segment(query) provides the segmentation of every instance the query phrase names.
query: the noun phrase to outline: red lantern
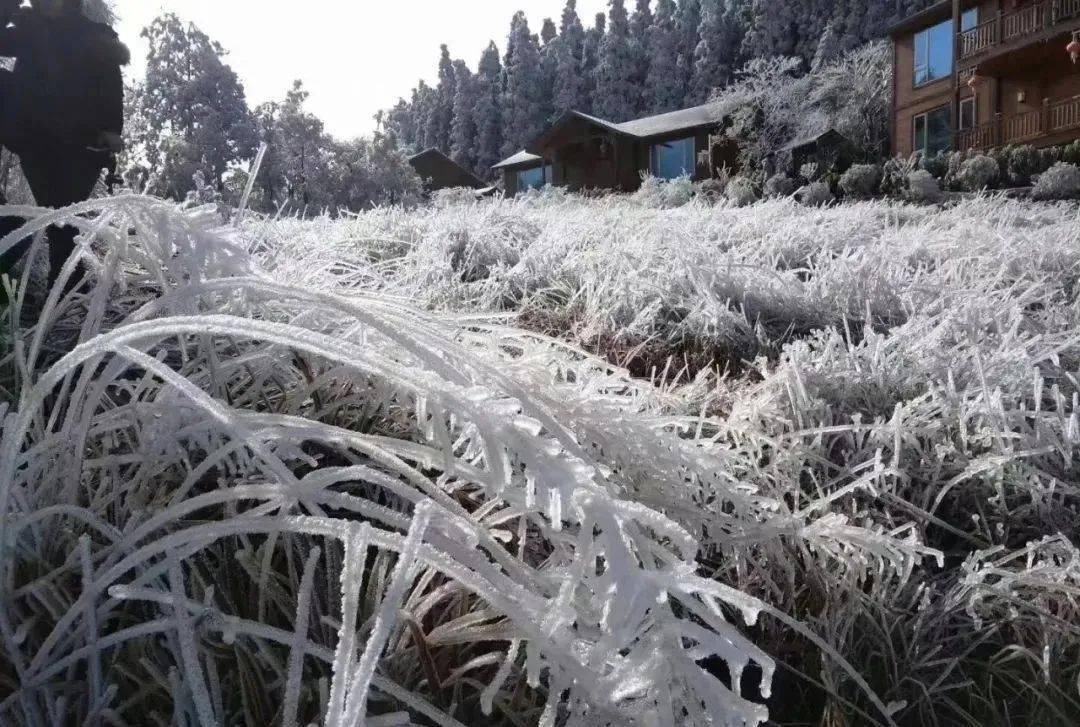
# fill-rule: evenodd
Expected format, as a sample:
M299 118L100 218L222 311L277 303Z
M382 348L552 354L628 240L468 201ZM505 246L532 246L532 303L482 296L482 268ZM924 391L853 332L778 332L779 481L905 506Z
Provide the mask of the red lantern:
M1080 64L1080 34L1074 34L1073 38L1066 48L1066 50L1069 54L1073 63L1076 64Z

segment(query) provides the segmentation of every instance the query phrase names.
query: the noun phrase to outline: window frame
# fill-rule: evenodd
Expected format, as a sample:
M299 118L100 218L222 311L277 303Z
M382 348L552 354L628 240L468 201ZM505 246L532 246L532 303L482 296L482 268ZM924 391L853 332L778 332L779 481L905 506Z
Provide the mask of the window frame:
M914 115L912 121L912 134L913 152L918 152L928 156L931 154L929 147L930 141L930 121L932 115L937 114L948 121L949 125L948 143L943 147L934 151L933 154L938 154L945 151L950 151L953 146L953 136L955 127L951 105L942 105ZM922 144L919 143L919 123L922 119L924 140Z
M957 131L968 131L979 127L977 96L972 96L960 100L958 110ZM965 107L970 107L970 124L965 126Z
M649 146L649 173L655 178L668 180L677 179L685 175L694 178L697 174L697 136L689 136L654 143ZM659 172L658 156L661 148L675 149L677 145L683 147L681 161L684 165L682 173L674 177L662 176Z
M552 166L544 164L540 166L517 170L515 174L515 181L518 192L536 189L541 189L550 184L551 176L550 171ZM539 181L539 185L525 182L527 176L531 176L538 172L540 173Z
M917 89L951 78L955 72L956 66L954 32L955 22L951 19L916 32L913 39L913 86ZM933 66L933 41L936 32L949 39L948 45L949 70L942 75L931 77ZM925 39L925 49L920 53L920 38ZM926 75L926 79L920 82L920 68ZM920 55L924 57L920 63Z

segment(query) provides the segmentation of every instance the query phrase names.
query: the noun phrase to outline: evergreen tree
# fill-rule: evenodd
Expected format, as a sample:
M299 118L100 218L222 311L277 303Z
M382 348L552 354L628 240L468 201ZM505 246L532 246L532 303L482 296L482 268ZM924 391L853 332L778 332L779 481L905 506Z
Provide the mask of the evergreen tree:
M491 167L502 159L503 130L503 117L501 112L502 96L503 71L497 46L492 41L483 54L479 63L476 77L477 99L474 111L474 121L477 135L476 146L476 168L483 178L491 177Z
M582 68L583 90L583 110L590 113L595 112L597 90L596 85L596 75L599 64L600 48L606 33L606 14L598 13L595 17L594 25L586 32L583 47L583 64Z
M413 94L414 98L413 103L416 133L415 151L421 151L431 146L428 139L429 119L436 109L437 91L431 87L422 79Z
M737 0L704 0L702 7L702 19L699 45L696 52L694 69L690 89L690 103L705 103L714 88L726 86L730 82L738 64L745 28Z
M456 78L454 64L451 59L447 45L442 44L438 75L439 81L435 94L433 105L428 112L425 128L424 148L436 148L446 153L450 153L451 138L456 90Z
M543 107L543 114L545 119L549 120L554 112L555 85L558 65L558 30L553 20L546 18L540 35L541 75Z
M553 91L553 105L556 112L571 109L580 109L586 105L585 93L586 89L583 76L585 32L576 10L576 0L568 0L562 15L559 35L556 41L556 64Z
M838 29L839 23L834 21L828 24L819 41L811 66L812 71L816 71L840 56L843 49L843 39Z
M609 0L608 29L600 45L599 63L596 72L595 96L593 100L594 112L600 117L616 122L627 121L636 115L639 87L634 82L636 69L630 35L629 19L623 0Z
M455 59L454 64L456 94L453 107L453 118L451 136L450 156L465 168L471 170L476 168L477 156L477 131L475 115L479 100L479 83L464 61Z
M677 61L677 75L674 81L680 99L678 105L685 106L690 104L692 97L690 89L694 73L695 57L700 39L701 17L701 0L679 0L676 16L676 27L678 54Z
M676 80L678 76L679 40L676 23L676 5L674 0L658 0L654 22L648 33L648 53L650 60L649 70L644 84L643 105L645 112L654 114L678 109L683 103L685 95Z
M504 117L504 133L503 154L508 156L520 150L523 146L542 132L546 122L542 77L540 66L540 52L536 36L531 33L525 14L520 11L513 18L507 49L507 55L504 71L505 76Z
M635 10L630 19L630 45L631 61L633 73L631 79L636 91L634 115L639 115L651 105L646 99L645 86L648 76L651 63L649 41L649 35L654 23L654 18L651 6L651 0L636 0Z

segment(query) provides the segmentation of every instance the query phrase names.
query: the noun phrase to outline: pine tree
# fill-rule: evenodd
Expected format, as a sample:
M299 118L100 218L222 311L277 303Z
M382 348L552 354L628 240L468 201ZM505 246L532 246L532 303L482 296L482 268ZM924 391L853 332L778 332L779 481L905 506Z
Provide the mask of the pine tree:
M726 86L731 80L738 64L745 30L737 1L725 0L704 0L702 7L702 19L699 45L695 57L694 74L691 81L690 98L692 103L704 103L715 88Z
M678 106L687 106L691 104L692 95L690 90L694 72L695 58L700 39L701 17L701 0L679 0L676 16L676 28L678 53L677 60L677 75L674 82L680 98Z
M632 82L637 92L635 99L635 115L639 115L648 108L650 104L646 99L645 86L648 76L651 63L649 41L649 34L654 22L654 18L651 6L651 0L636 0L635 10L630 19L630 42L631 62L633 71Z
M450 150L450 141L453 119L456 90L456 80L454 67L447 45L442 44L438 75L439 82L435 92L434 104L429 110L426 120L424 148L436 148L448 154Z
M450 156L465 168L470 170L476 168L477 154L477 134L475 112L478 102L479 82L463 60L455 60L454 65L456 94L454 99L451 135Z
M550 119L554 111L555 86L558 66L558 31L554 21L549 18L545 18L540 37L541 73L543 114L545 119Z
M683 104L684 94L677 81L679 48L675 15L676 7L674 0L658 0L654 22L648 33L648 53L650 60L650 67L644 84L643 99L644 112L656 114L678 109Z
M828 24L820 39L810 68L815 71L839 57L843 49L843 38L838 28L839 22L833 21Z
M627 121L636 115L639 86L634 84L635 72L634 58L630 36L629 18L623 0L609 0L608 29L600 47L599 63L596 72L596 88L594 100L594 111L598 116L616 122Z
M501 106L503 98L503 70L497 46L492 41L481 56L476 77L477 93L474 120L477 135L475 167L484 179L491 176L491 167L502 159L503 130L503 116L501 112Z
M582 109L585 105L585 85L583 76L585 32L576 10L576 0L568 0L562 15L559 35L556 41L556 64L553 91L553 107L556 112L572 109Z
M519 11L513 18L504 71L506 81L503 107L505 124L503 150L504 156L508 156L520 150L523 146L542 132L546 121L544 110L545 103L540 65L540 52L536 36L531 33L524 12Z
M601 45L606 34L606 14L598 13L595 17L594 25L584 34L582 75L583 83L583 99L582 110L591 113L595 112L597 91L596 82L599 63Z

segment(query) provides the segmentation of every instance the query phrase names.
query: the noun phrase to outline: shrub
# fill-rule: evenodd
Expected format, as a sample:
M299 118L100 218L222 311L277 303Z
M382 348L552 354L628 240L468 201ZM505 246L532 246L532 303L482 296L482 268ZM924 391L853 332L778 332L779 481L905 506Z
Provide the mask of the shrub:
M947 175L950 156L948 153L942 152L931 155L918 154L920 168L928 172L936 179L944 179Z
M1008 179L1018 185L1025 186L1031 183L1033 177L1045 171L1048 167L1044 162L1044 157L1040 151L1029 145L1015 146L1008 150Z
M840 177L839 186L845 196L860 199L869 199L876 194L883 178L883 170L879 165L869 164L854 165Z
M758 196L753 184L750 180L745 177L738 176L731 179L726 188L725 193L726 198L731 202L733 206L740 207L748 206L753 204L758 200Z
M812 182L816 181L820 178L822 171L819 164L815 163L807 163L802 165L798 171L799 177L807 182Z
M914 202L925 203L936 203L942 200L942 192L938 182L927 170L921 169L909 173L907 180L907 197Z
M765 183L763 190L763 196L766 198L777 198L790 197L797 191L798 187L797 182L785 173L778 173L769 178Z
M821 182L814 182L803 187L795 194L802 204L809 206L825 206L836 200L828 184Z
M432 195L432 204L438 208L444 208L464 204L475 204L478 199L476 190L466 187L454 187L435 191Z
M694 197L696 193L695 186L687 175L671 180L664 180L651 176L644 177L640 189L633 195L633 199L644 207L656 209L668 209L681 207L689 203Z
M1080 167L1067 163L1059 162L1039 176L1034 186L1033 197L1040 200L1059 200L1080 198Z
M1062 148L1061 161L1069 164L1080 165L1080 140L1077 140Z
M728 183L728 179L725 173L722 178L713 178L705 180L695 184L695 188L697 196L710 202L714 203L724 198L726 188Z
M998 164L993 158L980 154L965 160L959 170L958 179L963 188L968 191L975 192L984 190L990 187L998 180L1000 172Z
M882 194L894 196L902 196L908 190L908 177L916 169L918 159L911 157L907 158L895 157L886 161L883 167L882 180L880 187Z

